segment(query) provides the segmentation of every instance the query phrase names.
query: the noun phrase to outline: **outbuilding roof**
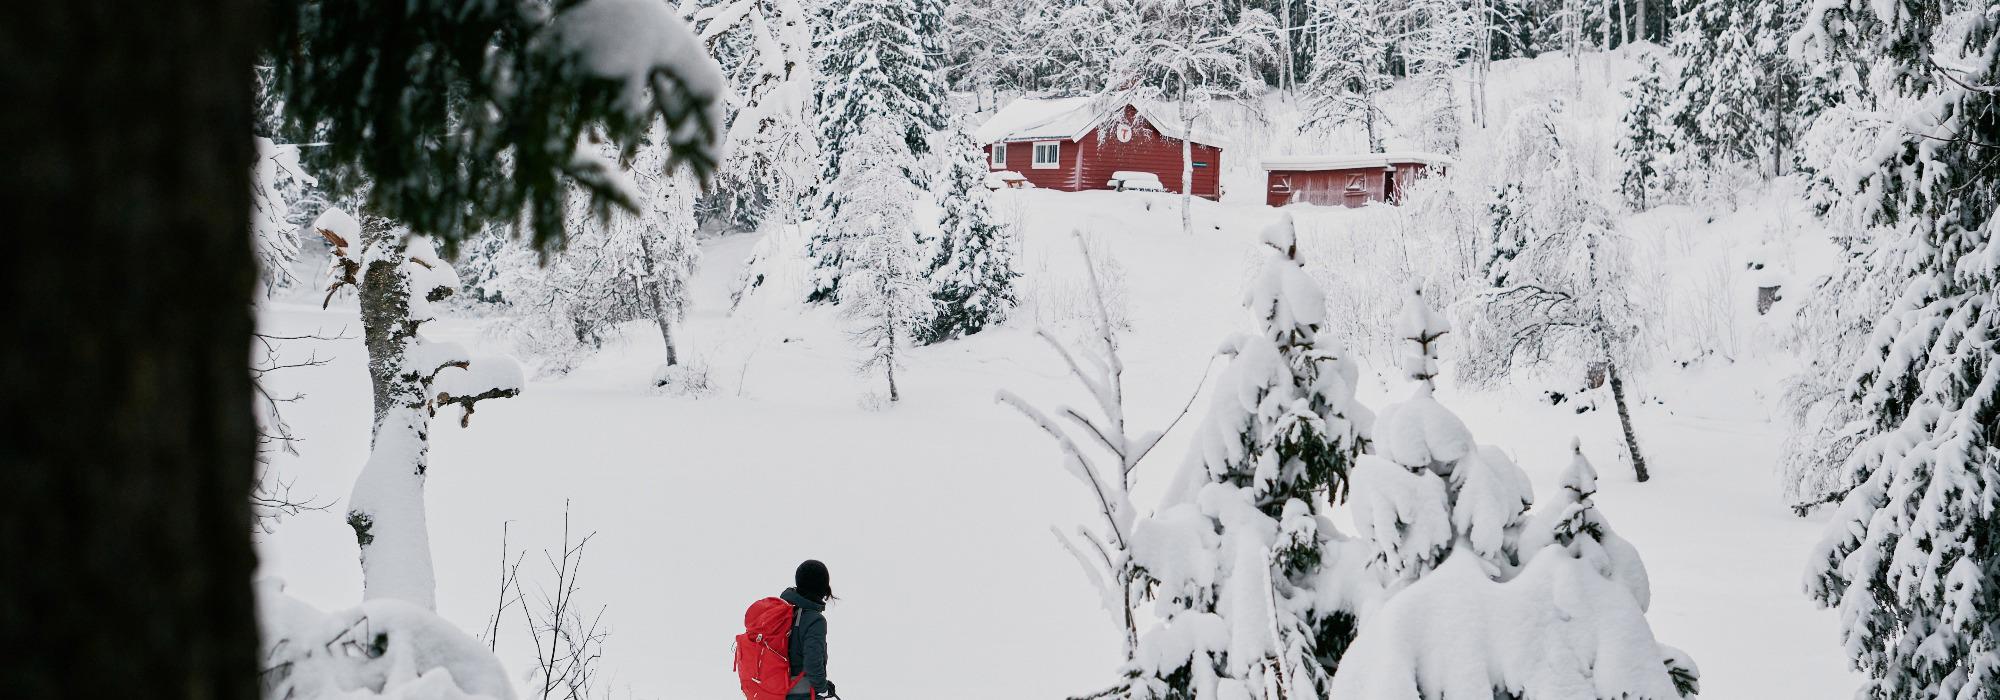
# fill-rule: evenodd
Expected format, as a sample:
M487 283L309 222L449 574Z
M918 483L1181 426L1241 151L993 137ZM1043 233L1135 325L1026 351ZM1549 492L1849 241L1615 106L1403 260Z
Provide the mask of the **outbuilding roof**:
M973 131L973 137L983 144L1007 141L1049 140L1077 141L1130 105L1155 129L1169 138L1183 139L1178 123L1167 110L1135 102L1104 101L1099 97L1068 97L1064 98L1019 98L1004 107ZM1192 141L1208 144L1198 133Z
M1399 164L1415 164L1445 166L1454 164L1455 160L1447 156L1434 153L1408 151L1400 152L1292 156L1270 157L1263 160L1261 166L1263 170L1306 171L1360 169L1365 168L1384 168Z

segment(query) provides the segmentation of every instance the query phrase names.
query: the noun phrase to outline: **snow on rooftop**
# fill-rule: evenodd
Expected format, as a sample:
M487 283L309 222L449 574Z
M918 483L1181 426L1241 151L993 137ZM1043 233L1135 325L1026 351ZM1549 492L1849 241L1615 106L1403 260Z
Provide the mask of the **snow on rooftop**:
M1168 138L1182 139L1182 130L1177 120L1172 118L1178 112L1170 106L1150 102L1104 101L1094 97L1020 98L1008 104L974 130L973 135L978 142L984 144L1006 141L1049 140L1078 140L1116 114L1126 104L1135 107L1148 124ZM1210 132L1196 128L1192 142L1212 145L1220 142Z
M1056 139L1070 139L1076 132L1086 130L1107 110L1092 107L1093 97L1046 98L1019 98L1005 106L974 131L974 138L981 143L1039 138Z
M1387 167L1393 164L1414 163L1418 164L1448 166L1456 163L1453 158L1435 153L1409 151L1403 152L1316 155L1268 157L1260 162L1263 170L1332 170L1375 167Z

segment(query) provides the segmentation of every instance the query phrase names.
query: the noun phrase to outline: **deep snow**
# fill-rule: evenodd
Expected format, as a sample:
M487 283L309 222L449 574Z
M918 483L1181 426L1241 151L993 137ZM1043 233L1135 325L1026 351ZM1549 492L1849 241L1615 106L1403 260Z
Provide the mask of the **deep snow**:
M1058 697L1093 690L1112 680L1120 647L1115 625L1048 528L1090 521L1093 510L1043 434L991 399L1002 386L1034 400L1079 400L1056 358L1029 332L1036 317L1057 325L1079 308L1074 229L1113 258L1128 329L1122 338L1134 432L1163 427L1186 403L1219 340L1250 323L1237 305L1257 232L1277 214L1256 204L1196 202L1196 235L1179 234L1177 199L1138 193L1004 192L995 210L1023 225L1024 309L1003 329L911 353L901 406L870 412L857 402L875 383L851 372L857 354L832 312L726 314L729 287L753 241L740 235L707 241L683 352L708 367L719 394L701 399L655 395L648 382L662 354L657 334L642 324L569 377L531 382L520 397L483 405L466 430L441 420L434 427L427 491L441 615L474 632L495 606L502 523L510 521L515 550L555 546L566 499L576 528L596 532L583 567L585 603L608 605L607 686L615 697L722 698L735 694L729 645L748 603L786 587L793 565L807 556L828 561L840 600L831 608L831 678L854 699ZM1653 583L1651 621L1656 636L1696 659L1707 698L1823 698L1848 696L1858 679L1844 668L1832 614L1815 610L1799 590L1803 559L1821 524L1791 516L1778 497L1773 468L1782 434L1769 409L1788 362L1769 355L1655 368L1634 413L1655 480L1633 483L1610 410L1575 413L1575 401L1549 406L1532 387L1471 394L1454 385L1449 361L1437 393L1483 442L1503 448L1534 478L1537 494L1552 493L1575 435L1600 471L1598 508L1643 555ZM286 415L306 441L280 468L300 492L335 500L347 491L367 454L368 388L353 310L273 303L260 317L271 332L344 331L349 338L318 347L333 363L278 374L279 388L307 393ZM285 578L290 593L325 610L355 605L361 589L353 539L336 506L290 518L260 542L265 574ZM1764 212L1707 223L1671 210L1635 220L1652 235L1696 236L1716 245L1682 245L1691 257L1739 255L1734 239L1774 214ZM1302 246L1329 245L1334 237L1382 236L1384 210L1298 209ZM1191 414L1140 469L1136 501L1149 511L1186 450ZM1377 410L1405 392L1394 356L1364 357L1360 399ZM504 351L471 320L448 311L428 332L481 353ZM516 678L529 666L518 609L508 611L498 652ZM540 577L539 553L521 567L525 576Z

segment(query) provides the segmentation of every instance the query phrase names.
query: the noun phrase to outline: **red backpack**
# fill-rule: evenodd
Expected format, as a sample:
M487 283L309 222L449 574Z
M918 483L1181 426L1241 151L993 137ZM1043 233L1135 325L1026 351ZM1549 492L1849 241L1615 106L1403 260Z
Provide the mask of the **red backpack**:
M783 700L804 676L803 672L793 675L788 656L791 632L794 624L795 611L792 605L776 597L767 597L752 604L745 614L745 632L735 638L734 667L747 700Z

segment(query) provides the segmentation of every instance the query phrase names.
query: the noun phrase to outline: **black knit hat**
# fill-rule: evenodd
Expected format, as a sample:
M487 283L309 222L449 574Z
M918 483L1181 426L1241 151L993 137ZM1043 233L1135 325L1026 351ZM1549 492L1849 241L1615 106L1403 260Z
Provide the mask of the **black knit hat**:
M795 572L795 587L802 596L814 601L824 601L832 597L829 573L826 565L817 560L806 560L798 566Z

